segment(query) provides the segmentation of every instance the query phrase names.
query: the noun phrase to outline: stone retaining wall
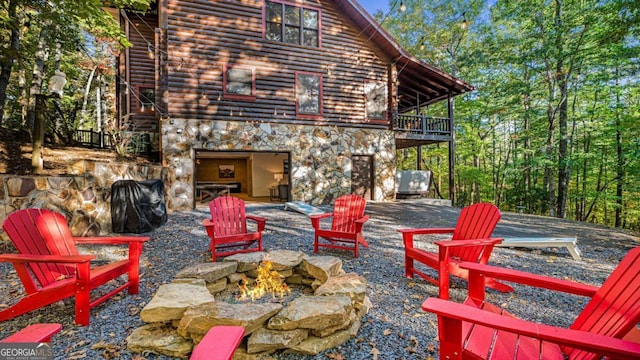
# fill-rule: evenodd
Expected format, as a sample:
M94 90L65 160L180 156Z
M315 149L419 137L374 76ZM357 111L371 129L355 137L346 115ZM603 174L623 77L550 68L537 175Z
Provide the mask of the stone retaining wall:
M168 169L158 166L142 166L123 163L104 163L85 160L81 160L69 166L69 175L48 176L44 175L0 175L0 224L8 214L16 210L30 207L45 208L64 214L68 221L73 236L88 236L103 235L111 233L111 204L110 197L111 185L118 180L135 180L162 179L166 185Z

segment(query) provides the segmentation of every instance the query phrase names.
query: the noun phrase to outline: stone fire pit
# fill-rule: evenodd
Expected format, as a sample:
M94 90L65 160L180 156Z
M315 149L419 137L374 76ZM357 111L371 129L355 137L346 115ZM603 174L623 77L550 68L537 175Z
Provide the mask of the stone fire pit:
M309 256L299 251L277 250L266 253L262 252L239 254L227 257L222 262L197 264L186 268L176 275L172 283L161 285L153 298L140 313L142 320L148 324L134 330L127 340L129 350L136 352L152 352L177 357L188 357L193 348L204 336L211 327L218 325L236 325L245 327L245 336L233 359L251 359L281 351L312 355L337 346L356 336L361 320L372 305L366 295L367 282L365 278L354 273L344 273L341 259L331 256ZM244 276L254 283L258 268L263 260L270 260L273 270L278 271L292 290L290 295L283 298L273 298L269 295L259 301L239 300L239 283Z

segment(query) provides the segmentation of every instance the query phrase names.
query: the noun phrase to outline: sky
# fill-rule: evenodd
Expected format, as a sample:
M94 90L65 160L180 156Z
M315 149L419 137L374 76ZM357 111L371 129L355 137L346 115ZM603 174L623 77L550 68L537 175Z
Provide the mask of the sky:
M372 15L376 13L376 11L380 10L385 14L388 12L390 0L358 0L359 3Z

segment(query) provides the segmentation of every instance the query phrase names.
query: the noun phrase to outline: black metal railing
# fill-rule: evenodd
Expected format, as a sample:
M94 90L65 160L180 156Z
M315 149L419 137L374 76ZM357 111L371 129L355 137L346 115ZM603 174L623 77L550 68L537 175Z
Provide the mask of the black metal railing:
M423 115L415 115L395 114L393 121L393 130L396 131L408 132L413 134L422 135L447 135L451 134L451 121L447 118L442 118Z
M91 130L77 130L75 140L80 146L103 149L114 149L117 144L123 147L127 153L151 155L151 141L150 134L146 133L138 133L130 134L124 137L120 134L114 134L102 131L98 132Z
M91 130L76 130L76 137L75 139L78 144L85 147L98 148L102 149L109 148L113 148L113 144L111 134L107 133L103 131L98 132Z

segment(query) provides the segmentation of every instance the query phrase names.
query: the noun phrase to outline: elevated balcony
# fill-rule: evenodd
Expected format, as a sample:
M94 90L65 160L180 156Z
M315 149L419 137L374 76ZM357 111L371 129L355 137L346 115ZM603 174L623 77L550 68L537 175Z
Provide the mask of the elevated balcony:
M396 148L399 149L442 142L447 142L452 140L452 119L420 115L395 114L393 118L393 129L395 132Z

